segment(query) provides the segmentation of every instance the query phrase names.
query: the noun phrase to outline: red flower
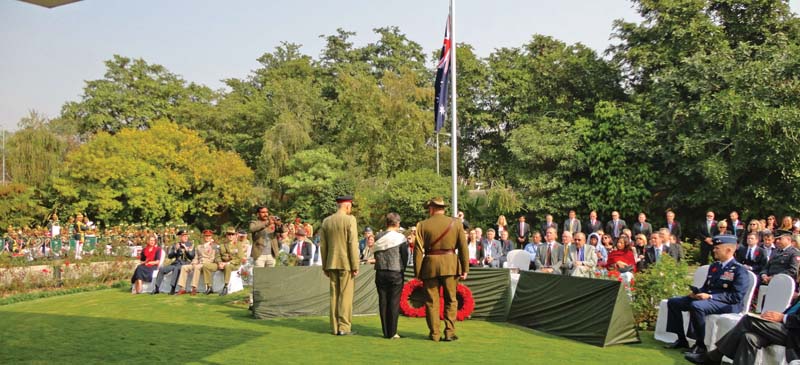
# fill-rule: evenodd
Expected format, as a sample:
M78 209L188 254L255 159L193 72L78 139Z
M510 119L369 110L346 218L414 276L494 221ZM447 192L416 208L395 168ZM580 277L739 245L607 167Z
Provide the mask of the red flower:
M757 250L755 251L754 252L754 256L756 257L760 255L759 251Z
M717 267L715 266L711 268L711 272L714 273L717 271Z

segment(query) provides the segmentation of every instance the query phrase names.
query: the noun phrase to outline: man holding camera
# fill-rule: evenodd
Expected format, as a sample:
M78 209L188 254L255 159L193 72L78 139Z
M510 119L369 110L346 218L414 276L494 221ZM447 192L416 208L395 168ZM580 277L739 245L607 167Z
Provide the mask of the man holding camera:
M185 265L189 265L195 256L194 245L187 239L189 238L188 233L184 230L178 231L179 241L169 248L168 253L168 258L174 260L171 264L160 269L154 284L155 288L152 294L156 294L160 293L159 288L165 275L169 273L173 273L173 276L171 280L171 286L170 295L174 295L180 274L181 267Z

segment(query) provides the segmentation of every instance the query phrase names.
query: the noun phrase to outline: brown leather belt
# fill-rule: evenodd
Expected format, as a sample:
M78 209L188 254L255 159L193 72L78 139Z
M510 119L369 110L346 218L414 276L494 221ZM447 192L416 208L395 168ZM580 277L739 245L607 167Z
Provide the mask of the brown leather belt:
M440 255L453 254L455 253L455 249L438 249L434 250L426 251L425 254L426 256L433 255Z

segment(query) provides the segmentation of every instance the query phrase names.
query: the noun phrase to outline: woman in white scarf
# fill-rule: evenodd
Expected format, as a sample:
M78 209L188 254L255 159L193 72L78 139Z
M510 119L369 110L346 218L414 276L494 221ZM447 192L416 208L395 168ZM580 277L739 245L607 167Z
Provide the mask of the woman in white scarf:
M404 281L403 275L408 261L408 243L405 236L398 231L400 226L400 216L396 213L388 213L386 217L386 231L380 234L377 238L373 248L376 275L375 280L379 298L379 310L383 331L384 338L395 339L401 338L397 333L397 326L400 304L400 298Z

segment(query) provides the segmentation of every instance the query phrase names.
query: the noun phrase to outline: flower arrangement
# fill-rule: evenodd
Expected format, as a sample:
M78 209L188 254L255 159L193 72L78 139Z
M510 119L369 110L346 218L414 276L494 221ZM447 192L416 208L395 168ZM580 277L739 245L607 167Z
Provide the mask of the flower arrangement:
M419 279L412 279L404 285L401 295L400 304L401 310L403 314L409 317L425 317L425 306L420 303L413 303L411 298L417 290L422 290L423 284ZM475 304L471 290L467 286L462 284L458 284L456 296L458 302L457 321L463 321L470 317L474 310ZM439 315L440 319L444 319L444 307L443 288L440 288L440 296Z

